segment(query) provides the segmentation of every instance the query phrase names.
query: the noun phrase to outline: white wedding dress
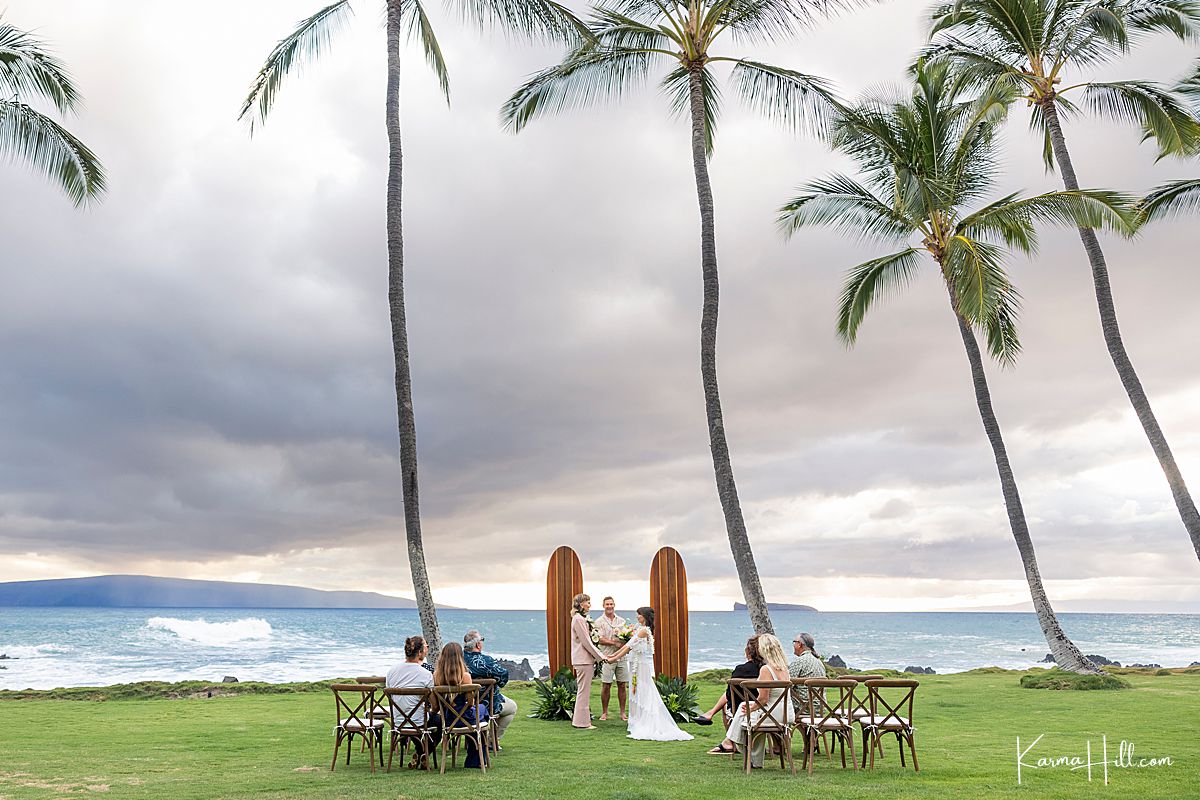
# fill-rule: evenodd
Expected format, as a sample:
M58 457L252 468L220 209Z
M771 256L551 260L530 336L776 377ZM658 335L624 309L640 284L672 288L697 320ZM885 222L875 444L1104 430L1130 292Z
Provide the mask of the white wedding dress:
M630 661L631 683L631 694L627 736L631 739L657 741L674 741L691 740L693 736L680 730L666 708L654 682L654 640L648 629L640 628L629 643L630 649L627 657ZM644 631L648 635L644 637L637 635Z

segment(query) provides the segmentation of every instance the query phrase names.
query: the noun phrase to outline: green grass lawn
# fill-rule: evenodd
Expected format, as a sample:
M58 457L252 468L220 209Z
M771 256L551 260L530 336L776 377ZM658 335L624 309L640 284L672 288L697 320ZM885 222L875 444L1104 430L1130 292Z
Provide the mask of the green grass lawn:
M371 775L367 758L356 749L350 763L331 772L333 699L326 691L169 699L0 699L0 798L112 797L184 799L246 797L339 798L566 798L597 799L781 797L863 798L1093 797L1192 798L1200 795L1200 674L1124 675L1135 688L1121 691L1050 691L1019 688L1020 672L984 673L922 677L915 712L921 773L901 769L893 739L874 773L850 771L819 757L813 777L782 772L768 759L767 768L746 776L726 758L706 756L704 750L719 741L721 727L684 726L697 737L695 742L655 743L627 741L623 722L607 721L596 731L575 731L566 723L525 719L535 700L527 685L510 691L522 708L488 774L460 768L443 776L399 770ZM1026 746L1042 733L1046 736L1023 760L1030 765L1040 757L1085 756L1088 740L1099 763L1102 734L1108 736L1109 760L1117 759L1120 740L1134 742L1133 764L1144 758L1169 756L1173 764L1155 767L1110 768L1107 788L1098 765L1089 784L1085 770L1023 769L1023 786L1016 785L1016 737ZM703 704L714 702L722 687L705 683L700 691Z

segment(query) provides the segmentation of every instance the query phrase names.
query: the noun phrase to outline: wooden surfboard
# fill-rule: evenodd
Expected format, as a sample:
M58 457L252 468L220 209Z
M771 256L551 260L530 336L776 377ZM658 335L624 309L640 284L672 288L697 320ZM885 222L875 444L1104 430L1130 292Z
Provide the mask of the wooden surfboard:
M549 667L552 677L563 665L571 667L571 629L572 601L575 596L583 591L583 578L581 565L577 554L569 546L561 546L552 553L547 570L546 617Z
M687 678L689 630L686 570L681 555L672 547L663 547L655 554L650 571L650 605L655 611L655 674Z

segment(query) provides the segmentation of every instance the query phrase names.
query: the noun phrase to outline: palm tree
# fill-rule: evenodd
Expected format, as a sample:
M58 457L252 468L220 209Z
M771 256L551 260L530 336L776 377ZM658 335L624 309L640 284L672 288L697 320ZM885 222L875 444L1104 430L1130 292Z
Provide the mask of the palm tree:
M1110 192L1070 190L1020 198L1014 193L972 210L991 190L996 180L997 131L1009 99L996 90L971 101L963 100L970 81L941 63L914 67L914 86L908 97L870 99L846 110L831 128L830 143L857 163L864 182L840 173L810 182L781 209L780 223L789 234L814 225L832 226L858 238L908 244L904 249L860 264L848 271L838 308L837 333L848 344L854 344L863 319L877 299L910 283L927 254L941 275L970 365L977 406L995 459L1011 529L1021 557L1037 618L1055 659L1062 668L1078 672L1097 672L1062 630L1043 587L1019 492L991 400L975 329L985 334L990 355L1004 365L1012 364L1020 349L1016 326L1019 296L1003 268L1011 250L1032 255L1037 247L1035 223L1043 222L1128 229L1132 226L1123 198Z
M399 113L400 39L406 33L420 40L425 57L449 103L448 71L429 17L420 0L385 0L386 18L387 79L385 111L389 151L389 165L386 190L386 229L388 256L388 292L394 358L400 452L401 481L409 562L423 633L430 646L430 658L435 658L442 644L424 555L419 506L416 435L405 311L402 213L402 154ZM270 53L241 108L239 119L248 119L251 127L266 120L286 76L326 52L333 36L353 12L349 0L337 0L301 22ZM572 39L583 26L563 7L552 0L461 0L453 4L466 18L478 24L494 24L529 36Z
M516 91L501 111L507 125L517 132L539 115L623 93L630 85L646 80L657 63L667 72L659 84L674 113L690 117L692 161L700 212L700 262L703 290L700 338L701 374L717 491L736 568L753 626L757 632L774 632L739 500L730 457L717 380L717 339L719 300L719 281L714 226L714 203L708 168L720 106L720 85L712 67L718 64L730 64L729 80L746 103L788 124L819 129L834 101L828 84L819 78L745 58L717 54L713 51L722 39L766 41L782 38L827 9L825 4L771 0L616 0L593 7L590 36L558 64L538 73Z
M80 140L48 116L36 110L30 103L39 101L50 103L61 115L78 110L82 100L64 63L49 52L45 44L24 31L6 23L0 17L0 156L27 163L59 185L77 207L100 198L106 189L105 171L95 154Z
M1033 127L1043 133L1043 159L1050 170L1056 162L1066 188L1074 190L1079 184L1062 129L1062 120L1081 111L1072 98L1078 95L1086 110L1120 121L1131 122L1156 141L1160 156L1195 152L1200 143L1200 127L1179 97L1167 88L1149 81L1104 82L1083 80L1061 87L1065 72L1085 70L1125 54L1136 36L1162 31L1185 39L1195 34L1200 8L1190 0L959 0L933 11L932 43L925 57L951 59L979 81L999 81L1014 87L1030 106ZM1083 226L1078 230L1091 267L1104 340L1118 375L1164 473L1184 526L1200 559L1200 515L1124 346L1119 327L1105 257L1093 229Z
M1138 203L1137 209L1139 226L1178 214L1200 210L1200 179L1193 178L1170 182L1157 187Z

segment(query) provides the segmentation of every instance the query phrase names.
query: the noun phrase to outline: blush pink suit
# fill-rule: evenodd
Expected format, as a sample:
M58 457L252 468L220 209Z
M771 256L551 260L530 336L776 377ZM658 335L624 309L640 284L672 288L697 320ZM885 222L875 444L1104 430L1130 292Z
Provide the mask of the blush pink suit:
M605 657L595 646L591 639L587 618L577 613L573 615L571 628L572 632L571 661L577 680L577 693L572 722L573 727L586 728L591 727L590 701L591 687L594 675L594 664Z

